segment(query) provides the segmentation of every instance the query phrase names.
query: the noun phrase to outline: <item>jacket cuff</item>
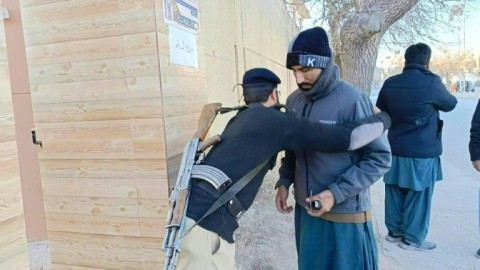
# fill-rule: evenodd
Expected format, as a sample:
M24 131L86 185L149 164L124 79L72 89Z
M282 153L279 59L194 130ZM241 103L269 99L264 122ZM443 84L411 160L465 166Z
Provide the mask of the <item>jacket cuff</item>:
M286 187L288 189L289 189L292 183L292 181L288 179L284 178L280 178L276 183L275 185L275 189L276 189L280 186L282 185Z
M384 127L384 131L390 128L391 126L391 119L389 115L386 112L382 112L375 115L376 116L383 122Z
M341 192L340 188L339 187L336 183L334 183L328 186L329 189L332 193L335 199L335 204L339 204L343 202L345 199L345 198Z
M476 149L474 150L470 149L470 157L471 161L480 160L480 150Z

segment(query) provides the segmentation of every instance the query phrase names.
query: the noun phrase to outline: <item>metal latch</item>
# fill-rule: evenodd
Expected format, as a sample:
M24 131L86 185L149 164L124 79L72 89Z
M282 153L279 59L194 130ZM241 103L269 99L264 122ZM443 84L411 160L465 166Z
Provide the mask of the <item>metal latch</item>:
M31 132L33 144L37 145L41 145L39 146L42 147L42 141L37 141L36 132L36 130L35 129L31 129Z
M2 16L4 20L6 20L10 19L10 15L9 10L5 7L3 7L2 10Z

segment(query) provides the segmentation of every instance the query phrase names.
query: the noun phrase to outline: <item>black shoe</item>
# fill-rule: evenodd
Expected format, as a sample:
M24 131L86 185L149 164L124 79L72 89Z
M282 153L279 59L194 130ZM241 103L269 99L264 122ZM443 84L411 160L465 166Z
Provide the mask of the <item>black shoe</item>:
M403 237L403 235L401 234L395 234L389 231L388 234L385 239L389 242L396 243L401 241Z
M399 245L402 248L407 250L422 251L429 251L434 249L437 247L435 243L434 242L426 241L420 244L411 242L406 239L403 239Z

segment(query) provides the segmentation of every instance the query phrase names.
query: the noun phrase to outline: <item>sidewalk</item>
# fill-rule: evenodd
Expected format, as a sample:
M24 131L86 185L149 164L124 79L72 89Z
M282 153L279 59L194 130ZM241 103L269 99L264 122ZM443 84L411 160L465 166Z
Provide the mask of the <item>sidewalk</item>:
M454 95L458 98L476 98L476 99L480 98L480 91L476 91L478 92L470 92L454 93Z
M457 269L466 270L480 269L480 258L475 257L476 250L480 248L479 219L478 207L479 203L480 174L473 169L469 158L468 147L470 123L480 92L472 93L455 93L458 100L457 107L450 113L441 113L441 117L445 122L442 138L443 144L442 164L444 180L437 182L433 196L430 226L427 239L437 243L438 247L430 252L407 251L400 248L395 244L387 242L384 238L387 233L384 223L384 186L381 180L374 185L371 190L372 196L372 205L375 217L376 234L379 252L380 269L411 269L444 270Z
M374 185L371 189L375 231L379 255L379 268L387 270L402 270L406 269L413 270L439 270L443 269L448 270L458 269L466 270L480 269L480 259L475 257L475 253L480 246L480 240L478 230L478 183L473 184L471 179L457 176L465 175L462 171L458 170L443 160L444 180L437 183L433 197L433 202L429 233L427 239L437 243L438 247L430 252L407 251L402 249L396 244L384 240L387 233L384 223L384 186L381 180Z

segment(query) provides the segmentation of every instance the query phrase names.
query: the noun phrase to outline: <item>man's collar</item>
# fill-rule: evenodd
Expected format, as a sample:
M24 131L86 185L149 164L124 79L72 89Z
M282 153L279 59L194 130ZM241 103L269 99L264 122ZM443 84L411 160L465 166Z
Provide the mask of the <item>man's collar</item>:
M254 103L249 103L248 106L250 108L263 107L267 107L261 103L253 102Z
M415 69L425 72L425 71L429 71L428 68L427 69L424 65L413 63L409 63L411 64L406 64L403 70L405 71L406 70Z

